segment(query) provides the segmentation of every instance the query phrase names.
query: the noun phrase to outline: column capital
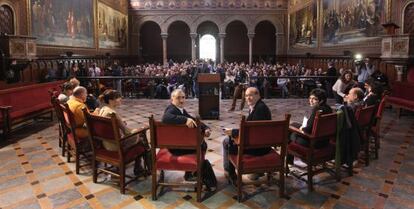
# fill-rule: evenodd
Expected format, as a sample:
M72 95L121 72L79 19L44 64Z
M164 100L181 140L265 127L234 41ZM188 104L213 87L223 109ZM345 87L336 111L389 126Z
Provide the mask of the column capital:
M226 33L220 33L218 34L219 38L225 38L226 37Z
M197 33L190 33L190 37L193 39L196 39L198 35Z
M160 34L162 39L167 39L168 37L168 33L162 33Z
M277 33L279 32L275 33L276 36L284 36L284 33Z
M249 39L253 39L255 35L255 33L248 33L247 35Z

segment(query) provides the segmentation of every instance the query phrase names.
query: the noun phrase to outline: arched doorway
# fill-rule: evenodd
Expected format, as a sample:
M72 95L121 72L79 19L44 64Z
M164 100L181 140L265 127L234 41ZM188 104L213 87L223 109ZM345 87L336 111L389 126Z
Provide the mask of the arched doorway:
M163 56L162 47L161 29L157 23L150 21L144 23L141 27L140 32L140 38L139 53L142 57L144 61L144 62L157 63L162 63Z
M405 7L404 14L404 33L413 34L414 34L414 22L412 20L414 17L414 3L410 3Z
M167 46L167 50L168 60L171 59L175 62L183 62L187 60L191 60L191 43L190 30L189 26L185 23L181 21L176 21L169 26L168 31Z
M214 60L219 60L220 55L219 54L219 48L218 37L219 29L217 25L213 22L209 21L204 21L206 22L202 22L197 28L197 32L198 36L197 40L196 41L196 46L200 47L200 41L198 38L202 38L203 36L207 34L212 36L214 37L216 41L215 44L216 52L216 56ZM200 53L201 48L198 48L196 53L196 57L201 58Z
M275 62L276 46L276 30L274 26L271 22L267 21L263 21L259 23L258 23L255 28L255 35L253 41L253 61L256 62L260 62L273 63Z
M9 34L15 34L14 27L14 16L12 8L7 5L1 5L0 8L0 33Z
M245 24L243 22L239 21L234 21L229 24L228 25L226 29L226 35L224 43L224 50L225 60L231 62L237 61L238 62L248 62L249 58L249 40L247 34L247 28Z
M199 57L200 59L216 61L217 55L217 48L216 39L213 35L207 34L201 37L199 41L200 50L199 51L200 56Z

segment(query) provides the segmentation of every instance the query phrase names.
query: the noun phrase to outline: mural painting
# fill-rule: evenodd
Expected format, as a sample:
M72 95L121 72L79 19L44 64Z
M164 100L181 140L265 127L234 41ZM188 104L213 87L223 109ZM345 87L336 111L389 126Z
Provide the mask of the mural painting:
M315 1L312 1L309 5L297 11L290 14L289 17L290 22L289 45L293 47L312 47L312 48L317 46L317 6Z
M348 44L356 42L362 42L376 39L383 34L383 28L381 25L385 18L385 0L323 0L323 46L332 46L338 44Z
M30 0L32 29L32 35L37 37L37 44L63 46L94 48L93 11L93 0Z
M100 48L125 48L127 43L127 15L121 13L121 12L117 11L106 5L98 2L98 23L99 45Z

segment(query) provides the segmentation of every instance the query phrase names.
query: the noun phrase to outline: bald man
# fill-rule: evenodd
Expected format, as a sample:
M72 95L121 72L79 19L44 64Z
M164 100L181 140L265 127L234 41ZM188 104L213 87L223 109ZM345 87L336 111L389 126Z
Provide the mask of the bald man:
M249 107L249 114L246 121L249 121L272 120L271 113L270 109L267 106L261 99L260 94L258 89L253 87L246 88L245 96L245 100ZM223 166L226 172L226 177L234 178L235 172L234 167L229 163L228 156L230 154L237 154L237 146L232 139L237 137L239 133L239 129L226 129L225 132L227 136L223 142ZM266 148L250 149L244 152L245 154L259 156L267 154L271 151L271 147ZM253 175L251 179L255 180L258 175Z

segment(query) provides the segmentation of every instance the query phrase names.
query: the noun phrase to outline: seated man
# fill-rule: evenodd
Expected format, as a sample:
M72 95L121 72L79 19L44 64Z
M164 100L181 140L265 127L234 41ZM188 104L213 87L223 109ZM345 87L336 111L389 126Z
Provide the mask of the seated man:
M246 121L250 121L271 120L271 112L267 106L260 98L260 94L258 89L253 87L249 87L246 91L245 98L247 103L249 107L249 114ZM226 129L225 131L228 136L224 139L223 144L223 166L225 170L227 176L233 179L235 176L234 166L229 162L228 155L231 154L237 154L237 146L234 142L234 138L238 137L239 129ZM271 147L267 148L250 149L245 151L245 154L259 156L267 154L271 151ZM257 179L260 175L252 175L250 179Z
M86 104L85 104L87 97L87 89L81 86L77 86L73 91L72 98L71 96L67 103L71 112L73 113L75 121L76 127L76 131L75 129L76 135L80 138L84 138L88 136L88 132L84 124L85 124L85 120L84 115L82 111L83 108L87 108Z
M184 91L180 89L175 89L171 94L171 103L166 109L162 118L162 122L168 124L186 124L190 128L195 128L196 126L195 118L188 114L184 107L185 99L185 95ZM195 150L175 149L170 149L171 154L178 156L180 155L193 154L195 153ZM205 137L209 137L211 132L209 127L202 123L201 126L202 132ZM204 141L201 145L202 150L204 153L207 149L207 145ZM191 177L191 173L186 172L185 178L186 180Z
M351 107L354 112L356 111L357 107L362 106L364 106L364 100L363 102L364 97L364 93L362 89L358 87L355 87L350 90L348 95L344 98L345 103L346 101L347 106Z

